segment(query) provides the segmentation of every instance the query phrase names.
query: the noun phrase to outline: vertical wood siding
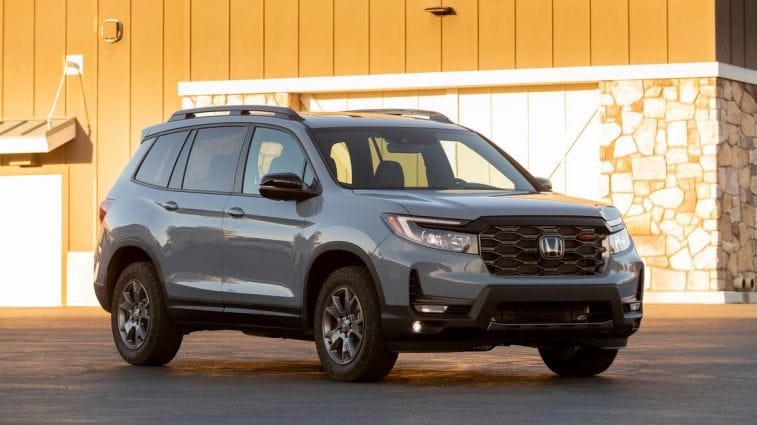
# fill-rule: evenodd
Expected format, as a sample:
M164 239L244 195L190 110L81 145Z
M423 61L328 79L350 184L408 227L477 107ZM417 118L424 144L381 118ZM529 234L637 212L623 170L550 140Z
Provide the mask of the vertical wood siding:
M717 60L739 66L757 69L757 2L753 0L715 0L716 20L716 42Z
M139 142L139 131L151 123L162 121L181 106L176 90L178 81L340 75L613 64L710 61L716 58L757 69L757 3L750 0L0 0L0 119L44 118L50 109L66 54L84 54L84 76L67 76L56 116L76 116L80 125L77 140L43 157L40 172L66 167L68 208L69 250L91 250L94 244L96 207ZM124 23L124 38L115 44L106 43L98 36L101 21L115 17ZM350 104L371 107L376 98L369 93L350 94ZM441 19L422 10L431 6L451 6L456 12ZM434 106L454 98L442 91L417 101L420 108L432 97ZM521 95L507 93L491 102L506 104ZM15 171L0 158L0 172L7 174ZM386 102L404 103L401 92Z
M95 206L98 201L95 195L96 167L93 162L98 132L97 123L97 65L98 39L91 34L96 31L97 0L68 0L64 18L66 23L66 51L84 55L84 74L80 77L67 77L64 106L66 111L60 111L61 116L67 115L77 117L79 125L76 140L68 143L61 148L65 155L65 163L69 173L68 222L63 225L69 230L68 249L74 251L91 251L95 235ZM59 67L63 57L58 57ZM61 78L59 73L54 78Z
M633 64L656 63L664 63L668 61L668 30L667 0L629 0L629 62Z
M590 0L559 0L553 3L553 66L585 66L591 63L591 37L590 24L591 18Z

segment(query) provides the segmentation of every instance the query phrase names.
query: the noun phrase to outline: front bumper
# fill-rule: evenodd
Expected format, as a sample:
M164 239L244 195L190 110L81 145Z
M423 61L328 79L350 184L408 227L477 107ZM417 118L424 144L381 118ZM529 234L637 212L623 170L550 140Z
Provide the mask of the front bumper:
M500 277L489 274L479 257L427 249L399 249L406 242L399 240L391 240L380 246L377 252L378 265L385 302L382 317L382 324L386 339L392 349L399 351L422 352L480 350L497 345L521 345L541 347L559 344L590 345L608 349L625 347L628 339L639 327L643 314L642 310L630 311L629 303L642 301L644 264L633 249L610 258L603 274L595 276L519 277ZM544 303L552 305L575 303L601 303L608 306L606 321L562 322L503 323L493 319L501 303ZM426 314L417 312L413 307L414 301L408 293L410 273L415 274L424 299L435 303L456 306L457 314ZM413 330L413 322L421 322L421 331Z
M548 346L562 343L590 345L605 348L625 348L627 338L637 330L642 318L642 312L625 312L617 287L613 285L571 286L560 285L536 287L532 286L506 285L486 288L481 295L473 304L468 314L456 317L444 314L420 314L407 307L394 306L385 308L382 320L385 335L392 349L399 351L452 351L475 350L488 346L503 345ZM610 320L596 323L529 323L505 324L492 321L499 303L504 301L517 303L522 302L609 302L611 312ZM412 332L413 321L421 321L423 332Z

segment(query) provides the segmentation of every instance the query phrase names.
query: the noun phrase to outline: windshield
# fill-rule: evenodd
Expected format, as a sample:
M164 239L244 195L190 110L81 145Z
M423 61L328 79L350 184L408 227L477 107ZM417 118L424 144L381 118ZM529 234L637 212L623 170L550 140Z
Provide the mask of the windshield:
M336 180L343 186L354 189L381 189L406 190L419 189L442 190L489 190L534 192L534 188L510 161L488 142L474 132L460 130L445 130L422 128L356 128L318 129L315 133L316 144Z

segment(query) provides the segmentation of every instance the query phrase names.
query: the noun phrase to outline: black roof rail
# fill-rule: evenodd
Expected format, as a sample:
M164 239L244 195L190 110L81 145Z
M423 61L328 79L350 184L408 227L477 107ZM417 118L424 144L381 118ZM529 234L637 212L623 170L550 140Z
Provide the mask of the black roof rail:
M345 111L345 112L366 113L371 113L391 115L415 117L424 117L430 120L443 123L454 123L446 116L438 112L434 111L414 109L383 109L379 108L377 109L365 109Z
M228 106L215 106L187 109L180 110L176 112L170 117L168 121L176 121L194 118L199 114L203 113L222 112L229 112L229 115L254 115L254 113L259 112L266 114L270 114L278 118L300 121L304 118L291 108L274 106L260 105L230 105Z

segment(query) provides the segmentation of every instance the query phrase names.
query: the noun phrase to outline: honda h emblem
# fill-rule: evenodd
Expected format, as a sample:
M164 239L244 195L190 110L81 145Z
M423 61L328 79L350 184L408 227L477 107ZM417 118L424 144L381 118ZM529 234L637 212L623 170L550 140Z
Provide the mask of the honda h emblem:
M553 259L562 258L564 254L565 248L565 244L564 240L561 236L557 235L549 235L543 236L539 239L539 250L542 257L548 259Z

